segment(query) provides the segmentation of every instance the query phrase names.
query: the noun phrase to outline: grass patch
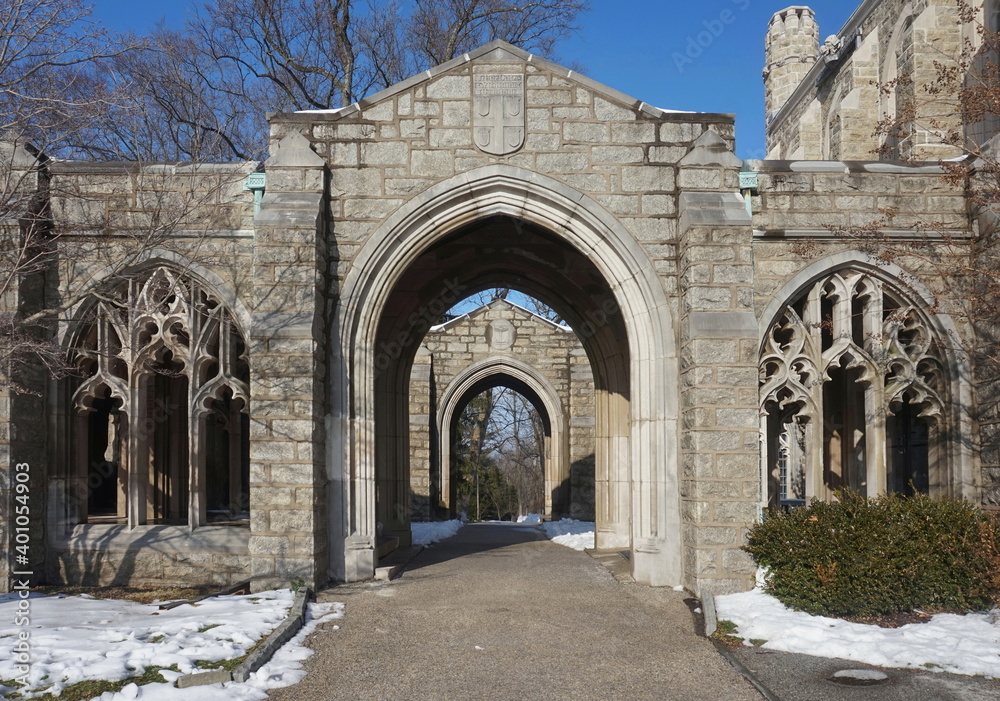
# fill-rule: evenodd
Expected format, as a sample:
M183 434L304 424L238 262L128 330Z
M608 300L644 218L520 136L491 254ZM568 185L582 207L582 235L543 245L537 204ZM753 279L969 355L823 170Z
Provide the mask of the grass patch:
M217 591L218 587L214 586L190 587L138 587L116 586L99 587L91 586L46 585L33 588L32 591L47 595L65 594L71 596L86 594L96 599L122 599L144 604L149 604L155 601L165 601L183 599L190 599Z
M207 671L214 670L220 670L233 671L261 646L270 633L264 636L248 649L246 653L238 657L220 661L196 660L195 665L199 668Z
M64 687L60 695L47 694L30 697L42 701L88 701L107 692L117 693L132 683L141 686L153 683L161 683L166 682L160 674L161 670L179 671L175 665L168 667L149 666L141 675L117 681L99 680L86 680ZM7 698L13 699L24 698L19 692L8 694Z
M215 624L210 624L199 628L198 633L203 633L214 628L219 627L223 624L217 623Z
M768 641L765 639L750 638L749 641L754 647L760 647Z
M720 619L715 632L710 637L715 640L723 643L727 645L734 645L743 646L743 640L737 636L738 628L734 622L726 619Z
M195 663L198 668L208 671L221 670L232 672L246 660L249 654L248 653L239 657L220 661L197 660Z

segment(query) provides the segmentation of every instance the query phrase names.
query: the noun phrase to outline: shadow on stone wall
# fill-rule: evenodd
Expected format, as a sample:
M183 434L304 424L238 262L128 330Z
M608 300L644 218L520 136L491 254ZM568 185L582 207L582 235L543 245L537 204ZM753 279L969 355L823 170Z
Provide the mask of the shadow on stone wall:
M573 462L570 469L570 500L569 517L583 521L595 521L595 455L592 454Z

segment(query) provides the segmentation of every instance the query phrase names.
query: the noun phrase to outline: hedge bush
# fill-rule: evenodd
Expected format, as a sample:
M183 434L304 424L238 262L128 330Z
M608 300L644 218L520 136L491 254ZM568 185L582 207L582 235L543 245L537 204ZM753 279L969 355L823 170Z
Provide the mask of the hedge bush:
M966 501L933 499L923 495L905 497L893 493L868 500L855 492L843 491L834 502L813 501L809 506L786 513L770 512L763 522L750 530L746 549L760 565L769 568L766 589L787 606L814 614L848 617L867 617L921 609L942 610L984 610L1000 602L1000 531L995 518Z

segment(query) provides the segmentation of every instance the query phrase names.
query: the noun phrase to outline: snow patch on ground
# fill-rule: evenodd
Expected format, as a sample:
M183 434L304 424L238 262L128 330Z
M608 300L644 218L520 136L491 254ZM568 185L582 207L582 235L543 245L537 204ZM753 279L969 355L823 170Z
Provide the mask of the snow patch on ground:
M751 639L766 640L762 648L849 660L884 667L921 668L967 675L983 675L1000 679L1000 611L962 615L937 614L927 623L911 624L892 629L807 614L789 609L775 598L757 588L750 592L721 596L715 598L718 618L732 621L738 628L738 636L747 641Z
M553 542L577 550L593 549L595 545L595 523L566 518L559 521L542 523L541 527Z
M453 520L440 522L411 522L412 544L425 546L445 539L454 536L463 525L463 521L457 519Z
M541 523L541 516L538 514L528 514L517 517L517 523L536 524Z
M141 674L149 666L176 666L181 672L162 672L165 682L141 686L129 684L121 692L99 696L102 701L177 699L196 701L223 698L241 701L267 698L262 690L296 683L305 674L299 662L312 654L301 642L322 621L343 616L343 604L310 604L307 625L245 684L228 683L180 690L171 685L179 675L204 671L195 664L199 660L217 662L241 656L285 618L294 594L286 589L241 596L220 596L162 611L156 605L117 600L103 600L80 596L30 596L30 627L14 627L16 599L9 596L0 597L0 679L11 680L19 676L13 648L22 629L30 632L31 662L28 687L19 689L20 693L45 690L57 696L65 686L84 680L121 680ZM0 685L0 694L13 689Z

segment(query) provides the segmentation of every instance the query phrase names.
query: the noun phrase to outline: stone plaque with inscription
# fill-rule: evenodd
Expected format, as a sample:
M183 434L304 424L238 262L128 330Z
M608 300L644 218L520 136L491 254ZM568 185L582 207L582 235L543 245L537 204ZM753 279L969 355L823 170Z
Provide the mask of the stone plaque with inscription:
M474 142L479 149L493 155L506 155L520 149L524 142L525 135L524 78L523 74L482 74L474 76L474 99L473 120Z

